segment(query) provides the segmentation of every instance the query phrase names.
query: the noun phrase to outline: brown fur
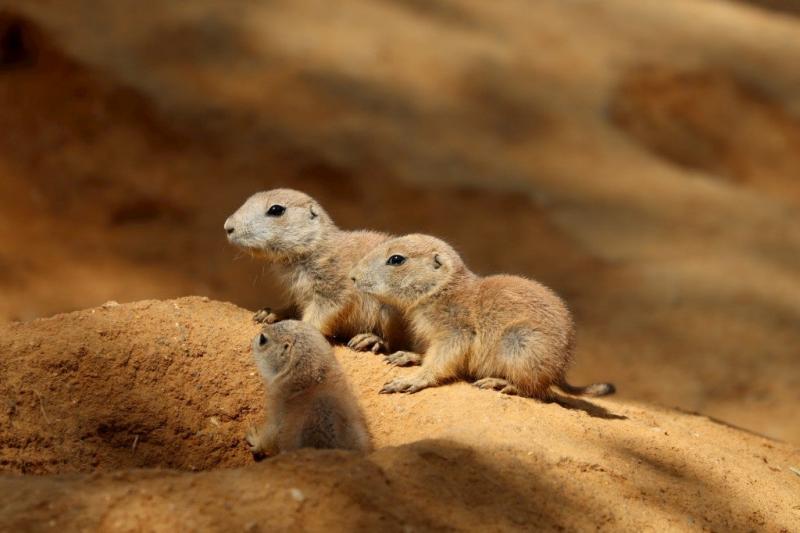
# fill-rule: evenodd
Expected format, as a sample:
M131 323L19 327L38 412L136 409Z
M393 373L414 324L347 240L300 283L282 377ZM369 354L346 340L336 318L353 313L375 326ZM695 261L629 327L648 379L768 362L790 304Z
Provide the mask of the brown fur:
M333 354L332 348L321 334L311 326L300 321L289 320L266 326L253 340L253 356L265 383L266 395L266 422L258 429L252 428L246 436L254 454L272 456L283 452L305 447L350 449L365 452L371 449L370 439L364 417Z
M473 379L475 386L544 399L550 398L549 388L555 384L568 393L599 395L614 392L611 384L597 384L586 387L574 387L566 383L565 374L573 355L574 324L567 306L554 292L539 283L521 277L505 275L480 277L468 270L457 253L444 241L425 235L411 235L384 242L361 261L351 274L358 288L404 311L418 339L428 346L424 356L402 351L386 357L389 362L397 364L423 364L417 373L388 382L381 392L413 392L461 377ZM391 265L389 259L394 256L405 258L401 264Z
M254 194L224 223L230 242L270 262L287 287L292 305L281 313L259 312L255 317L257 321L269 323L286 318L299 318L315 327L329 338L349 340L349 346L354 349L378 351L390 345L402 344L406 336L401 318L398 312L371 296L356 290L347 275L354 265L371 249L389 239L388 235L376 232L340 230L316 201L304 193L288 189L278 189ZM268 216L269 208L274 205L285 207L285 212L278 216Z

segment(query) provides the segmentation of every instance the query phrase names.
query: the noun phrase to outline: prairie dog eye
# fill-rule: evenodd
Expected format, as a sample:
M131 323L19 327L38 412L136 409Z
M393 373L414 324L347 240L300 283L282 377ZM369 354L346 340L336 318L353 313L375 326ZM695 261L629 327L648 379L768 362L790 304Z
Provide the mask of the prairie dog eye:
M388 258L386 265L397 266L401 265L406 261L406 257L399 255L395 254Z
M266 216L273 217L278 217L283 215L286 210L287 209L283 206L277 204L270 206L266 213Z
M268 341L268 338L262 333L260 333L258 339L258 343L259 347L263 347L267 345Z

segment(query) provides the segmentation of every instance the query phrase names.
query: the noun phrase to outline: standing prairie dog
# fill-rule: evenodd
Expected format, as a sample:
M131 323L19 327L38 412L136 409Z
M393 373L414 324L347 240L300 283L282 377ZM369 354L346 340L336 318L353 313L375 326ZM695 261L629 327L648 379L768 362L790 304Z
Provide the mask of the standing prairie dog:
M317 328L327 337L349 340L348 346L356 350L377 352L405 339L400 313L372 297L356 290L348 278L348 271L371 249L390 238L387 234L363 231L343 231L337 228L329 216L313 198L301 192L289 189L276 189L254 194L225 222L224 228L231 243L267 260L273 266L288 288L292 306L275 314L267 310L255 314L255 320L270 323L286 318L299 318Z
M407 392L411 393L461 377L473 379L477 387L544 399L550 399L550 387L554 385L571 394L603 395L615 392L612 384L596 384L585 387L573 387L566 382L565 374L573 354L574 324L565 303L551 290L536 282L516 276L502 275L480 277L469 271L457 253L446 243L431 236L415 234L386 241L364 257L350 275L358 288L404 311L413 330L428 347L424 357L411 352L399 352L386 356L389 362L400 365L421 364L421 368L412 375L395 379L383 386L382 393Z
M264 381L266 390L266 422L259 428L248 431L246 438L253 454L271 456L283 452L306 447L347 449L366 452L371 449L370 438L363 415L327 340L309 324L292 319L265 326L253 340L252 349L254 359Z

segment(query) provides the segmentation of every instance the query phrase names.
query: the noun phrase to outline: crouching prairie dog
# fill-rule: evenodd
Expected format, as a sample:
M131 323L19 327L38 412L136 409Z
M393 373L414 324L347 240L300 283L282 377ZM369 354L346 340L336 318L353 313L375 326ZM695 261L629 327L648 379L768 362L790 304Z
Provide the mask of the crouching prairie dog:
M387 234L365 231L343 231L338 228L316 200L301 192L289 189L278 189L253 194L223 225L231 243L269 262L287 287L291 304L289 308L275 313L265 310L256 314L255 321L269 323L288 318L299 318L317 328L328 338L349 340L348 346L356 350L377 352L402 342L406 336L399 313L371 296L356 290L348 277L348 272L370 250L390 238Z
M254 456L273 456L279 453L306 447L346 449L360 451L371 450L370 438L364 417L327 340L311 325L295 320L288 320L265 326L253 340L252 353L265 385L266 393L266 421L262 426L248 430L246 439Z
M386 356L389 362L400 365L421 364L420 369L413 374L395 379L383 386L382 393L414 392L462 377L473 380L474 386L547 400L551 398L550 387L554 385L571 394L603 395L615 392L612 384L595 384L584 387L573 387L566 382L565 374L573 354L574 327L571 315L564 302L552 291L539 283L516 276L504 275L481 277L471 272L451 246L432 236L414 234L387 241L363 258L351 273L351 279L358 288L404 311L414 332L427 347L424 357L415 353L399 352Z

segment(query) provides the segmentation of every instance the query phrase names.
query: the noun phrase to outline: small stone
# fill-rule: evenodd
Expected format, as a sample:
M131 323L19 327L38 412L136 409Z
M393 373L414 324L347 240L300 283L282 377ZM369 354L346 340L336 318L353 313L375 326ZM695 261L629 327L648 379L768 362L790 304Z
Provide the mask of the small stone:
M299 502L303 502L306 498L302 491L296 488L291 488L290 491L291 496L295 501Z

